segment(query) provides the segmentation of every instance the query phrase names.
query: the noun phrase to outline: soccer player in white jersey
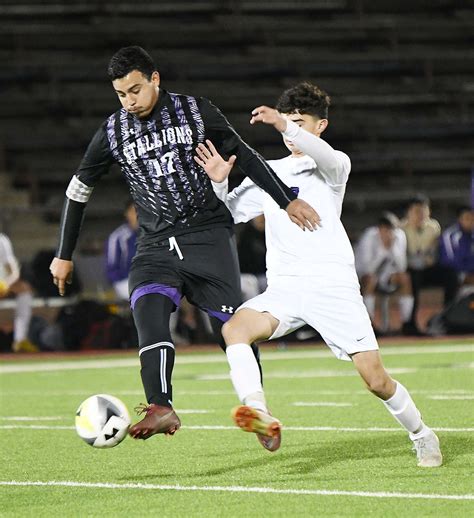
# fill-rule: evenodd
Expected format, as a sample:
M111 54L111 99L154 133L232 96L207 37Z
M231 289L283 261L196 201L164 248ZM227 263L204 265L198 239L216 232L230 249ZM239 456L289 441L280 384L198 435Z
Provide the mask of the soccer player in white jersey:
M410 277L407 271L407 241L405 233L398 225L394 215L385 214L379 218L377 225L367 228L363 233L354 250L355 254L355 267L361 283L361 289L365 305L372 320L374 322L375 310L376 292L391 294L397 293L403 334L410 335L418 335L422 334L411 321L414 302Z
M363 302L355 269L352 247L340 219L342 204L351 165L347 155L334 149L320 137L328 124L328 108L330 100L327 94L311 83L302 83L283 93L275 109L261 106L253 110L250 124L263 123L273 126L281 134L291 154L285 158L268 162L283 182L298 192L299 197L316 207L321 218L321 226L315 232L301 232L293 226L278 205L248 178L228 194L227 178L235 159L233 155L226 161L219 155L210 141L198 146L196 160L213 180L216 193L227 203L236 223L247 221L263 213L266 220L267 264L268 288L264 293L244 303L222 329L233 384L242 404L233 411L235 423L246 431L255 432L263 446L272 452L279 448L281 439L280 422L269 415L258 370L249 344L255 341L277 338L308 324L318 331L337 358L352 361L371 392L381 399L386 408L408 432L417 452L419 466L432 467L441 465L442 461L438 438L422 421L420 413L405 387L391 378L383 366L369 316Z
M4 234L0 232L0 299L10 296L15 296L16 302L14 317L13 342L12 349L15 352L38 352L38 347L28 340L28 332L32 311L32 290L29 283L20 279L20 269L18 261L14 253L10 239Z

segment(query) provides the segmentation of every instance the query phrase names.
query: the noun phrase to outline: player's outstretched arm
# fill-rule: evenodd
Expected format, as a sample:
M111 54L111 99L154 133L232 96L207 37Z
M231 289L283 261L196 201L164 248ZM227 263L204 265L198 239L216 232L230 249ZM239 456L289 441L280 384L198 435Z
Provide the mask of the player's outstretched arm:
M97 131L92 139L76 172L73 176L67 188L62 211L60 224L59 239L56 255L50 266L50 270L53 277L53 282L57 285L60 296L64 296L66 285L72 282L73 263L72 258L79 234L86 206L91 195L94 187L100 179L108 170L112 162L112 157L109 147L104 123Z
M278 131L287 139L291 141L298 149L315 160L319 170L329 185L336 186L344 185L347 181L350 170L350 161L348 156L341 152L335 150L325 141L321 138L307 131L291 120L287 120L275 109L265 106L261 106L252 110L252 117L249 124L255 124L259 122L273 126Z
M207 100L202 97L200 108L206 130L206 135L211 137L219 151L229 155L233 154L237 155L236 165L259 187L269 194L281 208L287 211L291 220L297 224L300 228L312 230L316 227L319 221L319 217L312 207L302 200L297 200L294 192L280 179L259 154L242 140L219 110Z
M233 203L229 201L223 191L227 192L227 179L234 163L236 159L236 155L232 155L227 162L223 158L218 152L210 140L206 140L207 147L201 143L196 149L197 156L194 157L195 161L203 168L213 182L216 184L226 183L221 190L215 184L214 189L218 197L224 201L231 211L235 219L242 221L249 221L247 220L241 220L238 216L242 211L240 205L246 205L243 199L237 200L237 196L233 196ZM311 231L321 225L320 217L312 207L304 201L300 199L295 199L290 202L285 209L291 221L304 230L307 228Z
M287 128L287 120L276 110L272 108L265 106L261 106L256 108L252 111L252 117L249 124L255 124L259 122L266 124L271 125L278 131L282 134Z

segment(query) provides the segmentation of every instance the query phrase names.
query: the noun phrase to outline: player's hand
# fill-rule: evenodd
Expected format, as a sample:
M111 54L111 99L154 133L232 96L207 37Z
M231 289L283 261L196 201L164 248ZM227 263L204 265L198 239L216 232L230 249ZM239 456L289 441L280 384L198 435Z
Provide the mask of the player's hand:
M272 125L277 131L282 132L286 130L287 126L287 122L285 118L276 110L272 108L265 106L261 106L256 108L252 111L252 117L250 121L252 125L258 122L263 122L261 123Z
M321 219L318 213L307 203L301 199L295 199L285 208L292 222L299 226L303 230L307 229L311 231L316 230L318 226L321 226Z
M53 277L53 282L58 288L60 296L64 296L66 289L66 284L72 284L73 267L73 262L68 260L63 260L55 257L52 262L50 266L50 271Z
M197 156L194 156L194 160L203 168L211 180L217 183L220 183L227 179L234 164L237 157L233 154L226 162L218 152L213 144L210 140L206 140L207 147L201 142L196 149Z

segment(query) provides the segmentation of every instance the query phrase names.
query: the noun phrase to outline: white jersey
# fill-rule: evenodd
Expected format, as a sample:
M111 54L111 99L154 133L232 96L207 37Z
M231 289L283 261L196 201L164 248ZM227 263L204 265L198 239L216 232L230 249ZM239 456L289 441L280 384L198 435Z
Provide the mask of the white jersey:
M14 254L12 245L10 239L4 234L0 232L0 281L4 282L9 286L19 279L19 264Z
M227 183L213 185L217 195L226 202L236 222L245 222L263 213L266 219L267 266L268 288L264 293L244 303L239 309L247 308L260 312L268 312L278 320L279 324L271 339L279 338L307 324L317 330L338 358L348 360L357 352L377 350L378 346L367 311L362 299L354 265L354 257L351 245L340 219L344 194L350 170L350 161L347 155L334 149L323 140L302 129L289 120L284 136L306 155L300 158L287 157L281 160L269 161L269 164L284 183L298 191L298 197L312 205L321 217L321 227L312 232L302 230L289 219L287 214L276 205L271 198L248 179L227 195Z
M370 274L380 275L385 272L395 273L400 272L405 272L407 267L407 242L404 230L398 228L394 229L394 238L391 248L387 249L383 244L380 235L378 227L371 227L365 230L355 248L355 263L357 272L359 276Z
M342 265L346 267L354 267L354 256L350 242L340 219L345 190L350 170L350 161L347 155L334 149L323 140L304 130L292 121L288 121L287 130L282 134L306 155L302 157L288 157L278 160L272 160L267 162L283 182L298 193L298 197L309 203L318 213L321 218L321 226L312 232L302 230L290 220L286 212L275 203L271 197L247 178L232 193L227 194L227 181L220 184L213 183L217 195L225 201L236 223L245 222L261 214L265 215L266 224L267 266L267 276L270 282L273 277L278 275L297 276L321 275L323 269L329 269L333 265Z

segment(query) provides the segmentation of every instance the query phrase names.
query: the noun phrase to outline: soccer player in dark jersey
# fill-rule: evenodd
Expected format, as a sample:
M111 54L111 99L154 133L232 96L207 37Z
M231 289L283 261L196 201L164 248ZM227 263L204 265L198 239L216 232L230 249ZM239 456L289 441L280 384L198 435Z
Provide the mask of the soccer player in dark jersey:
M171 378L175 355L169 327L169 318L183 296L210 315L214 326L217 331L240 304L240 279L230 212L215 194L207 174L193 159L195 147L207 139L211 139L221 154L236 157L236 165L259 186L268 193L300 228L312 231L319 222L318 214L286 186L259 155L242 140L219 110L207 99L168 92L160 87L160 76L151 57L139 46L121 48L109 62L108 75L123 107L106 119L94 136L67 189L61 220L58 250L50 269L60 294L65 295L65 284L70 281L73 269L72 256L79 233L85 207L94 187L114 162L119 164L127 182L137 210L139 223L137 253L132 263L129 279L130 301L138 333L142 380L148 404L142 408L146 417L129 429L131 437L145 439L157 433L174 434L181 422L172 407L172 391Z

